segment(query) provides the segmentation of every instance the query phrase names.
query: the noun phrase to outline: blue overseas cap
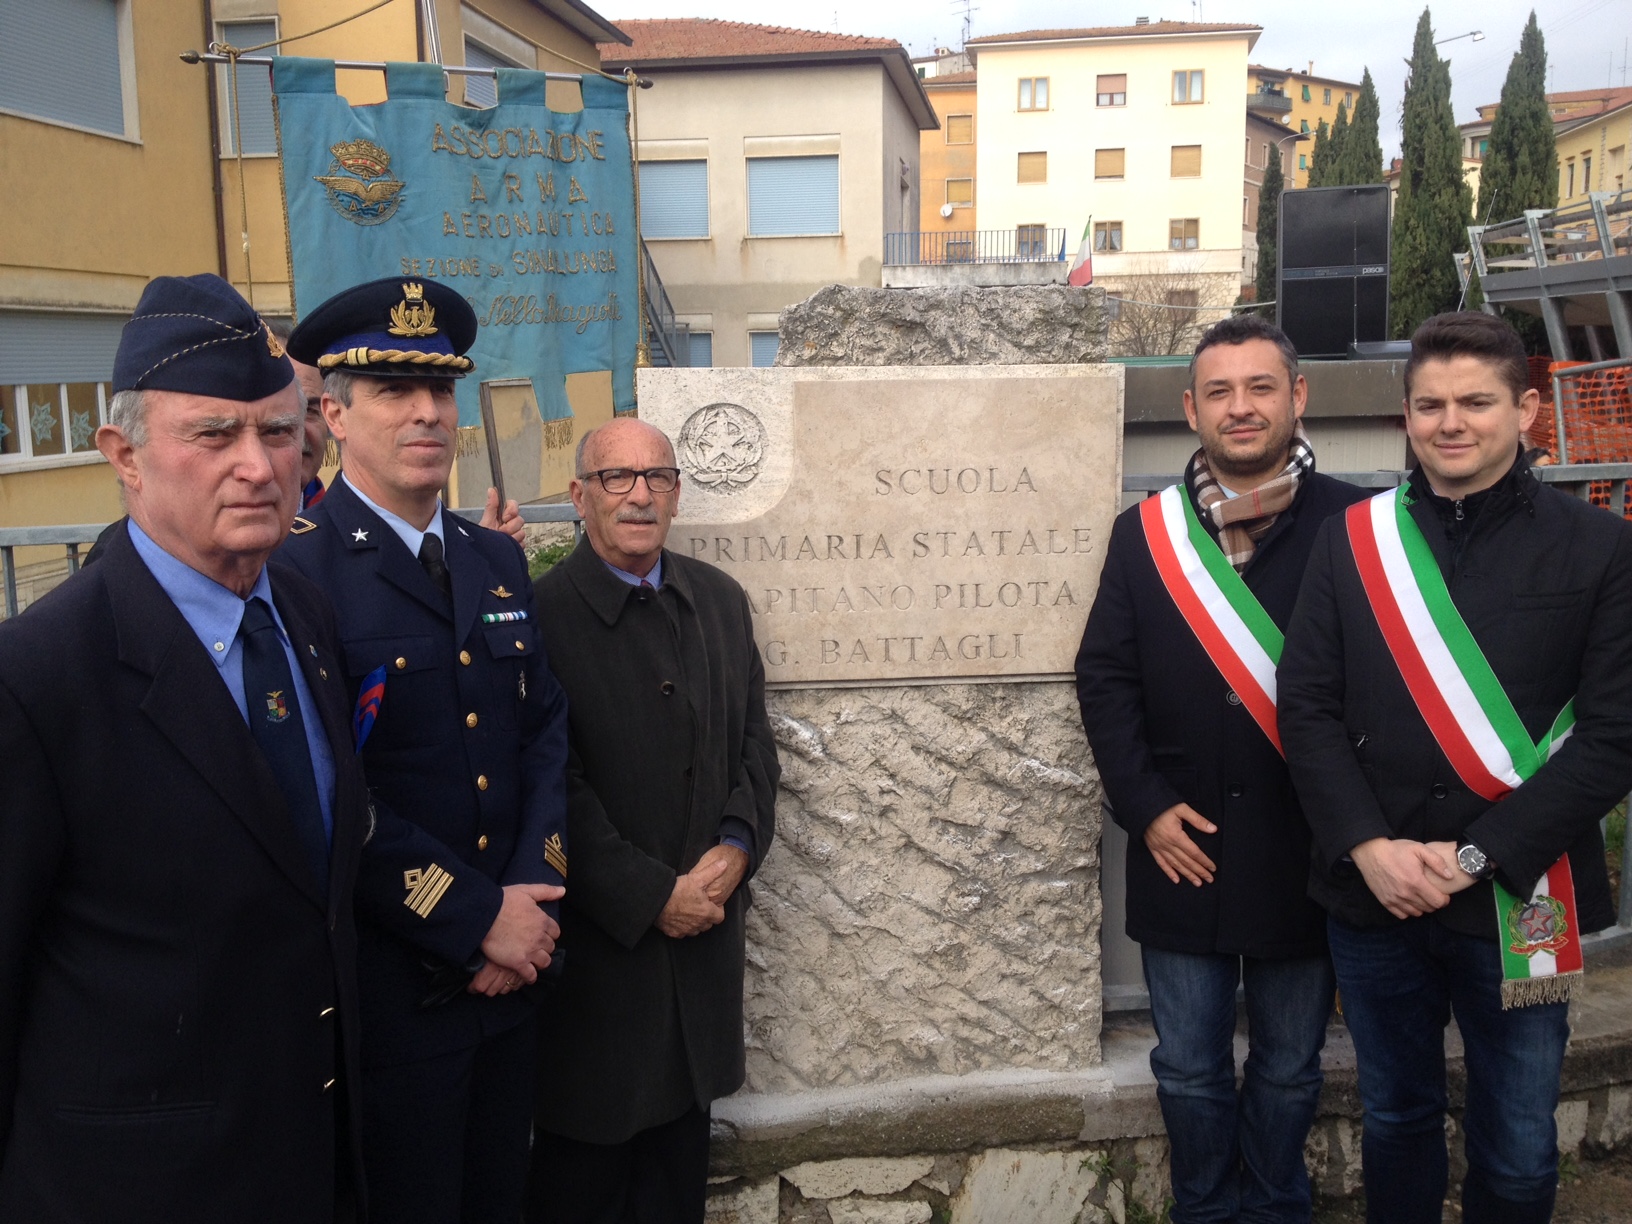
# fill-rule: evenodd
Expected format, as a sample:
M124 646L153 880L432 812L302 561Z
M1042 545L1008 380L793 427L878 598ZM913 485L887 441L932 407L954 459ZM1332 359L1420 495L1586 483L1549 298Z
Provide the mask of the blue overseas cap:
M263 319L228 282L211 273L185 277L157 277L146 286L131 320L124 325L115 358L112 384L115 392L130 390L171 390L242 402L258 401L288 386L294 379L293 365Z
M377 377L460 378L475 365L465 354L476 338L477 316L461 293L439 282L391 277L358 285L333 296L307 315L291 335L287 345L294 359L317 367L324 372L343 371Z

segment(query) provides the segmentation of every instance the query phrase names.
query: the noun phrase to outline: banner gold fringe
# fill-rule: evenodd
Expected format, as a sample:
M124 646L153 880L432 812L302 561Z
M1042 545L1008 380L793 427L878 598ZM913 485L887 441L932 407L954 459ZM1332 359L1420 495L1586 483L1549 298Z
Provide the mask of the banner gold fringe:
M462 458L480 454L485 448L485 429L481 426L465 426L457 428L456 457Z
M574 421L571 417L543 420L543 440L545 448L555 450L564 449L572 445Z

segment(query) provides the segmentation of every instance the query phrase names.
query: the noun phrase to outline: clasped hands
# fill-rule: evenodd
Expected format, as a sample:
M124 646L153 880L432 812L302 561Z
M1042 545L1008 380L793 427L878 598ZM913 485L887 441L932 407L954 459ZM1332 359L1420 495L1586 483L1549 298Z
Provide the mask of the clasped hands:
M538 973L549 966L561 930L555 920L539 907L541 903L561 899L566 890L559 886L540 884L517 884L504 887L500 912L480 947L486 962L466 988L471 993L492 997L509 993L537 980Z
M1462 870L1456 859L1457 846L1453 841L1419 842L1407 839L1373 838L1354 847L1350 854L1373 894L1397 918L1417 917L1445 907L1451 896L1475 884L1475 878ZM1211 834L1218 827L1184 802L1160 813L1145 830L1144 840L1158 866L1175 885L1183 878L1197 887L1213 881L1216 865L1189 836L1187 825Z
M678 877L670 897L654 923L659 931L672 938L683 938L698 935L725 920L724 906L741 881L749 866L749 856L739 848L721 843L707 851L691 871Z

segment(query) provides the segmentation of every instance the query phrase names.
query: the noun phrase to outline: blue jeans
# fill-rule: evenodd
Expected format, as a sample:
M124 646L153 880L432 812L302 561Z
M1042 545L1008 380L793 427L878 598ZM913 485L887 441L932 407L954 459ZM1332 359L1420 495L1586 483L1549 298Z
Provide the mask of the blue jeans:
M1320 1058L1333 999L1333 973L1326 957L1279 960L1171 952L1145 946L1141 954L1158 1041L1149 1058L1171 1147L1172 1224L1303 1222L1311 1220L1311 1191L1302 1153L1323 1085ZM1234 1057L1237 983L1244 982L1250 1042L1241 1087L1237 1092Z
M1425 916L1380 929L1357 929L1329 920L1329 938L1346 1020L1357 1050L1359 1087L1364 1109L1363 1162L1369 1220L1377 1224L1439 1224L1447 1183L1447 1157L1443 1125L1447 1099L1443 1032L1453 1012L1464 1042L1467 1086L1463 1128L1468 1169L1463 1190L1464 1224L1543 1224L1550 1219L1557 1185L1556 1111L1563 1057L1569 1033L1567 1003L1545 1004L1502 1011L1500 953L1496 941L1460 934Z

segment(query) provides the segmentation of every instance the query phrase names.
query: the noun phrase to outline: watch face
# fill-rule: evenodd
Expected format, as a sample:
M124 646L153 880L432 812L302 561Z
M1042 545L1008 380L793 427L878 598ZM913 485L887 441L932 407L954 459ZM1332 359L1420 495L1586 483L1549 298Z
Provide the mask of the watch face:
M1485 870L1488 863L1488 858L1478 847L1468 843L1459 848L1457 854L1458 863L1467 874L1478 877Z

